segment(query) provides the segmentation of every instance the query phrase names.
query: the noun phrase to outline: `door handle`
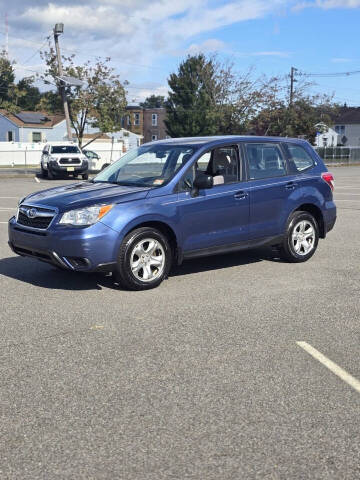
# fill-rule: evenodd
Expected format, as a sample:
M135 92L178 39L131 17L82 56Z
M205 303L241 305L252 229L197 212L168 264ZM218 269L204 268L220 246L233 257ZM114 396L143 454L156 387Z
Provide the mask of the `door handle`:
M288 190L294 190L296 188L297 184L296 182L290 181L292 182L288 182L285 187Z
M239 191L234 194L234 198L238 200L243 199L244 199L249 195L244 191Z

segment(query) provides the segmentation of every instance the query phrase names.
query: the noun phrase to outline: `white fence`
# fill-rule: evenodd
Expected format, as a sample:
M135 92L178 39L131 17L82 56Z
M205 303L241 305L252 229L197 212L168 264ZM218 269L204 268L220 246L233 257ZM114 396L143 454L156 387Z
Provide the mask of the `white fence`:
M317 152L323 159L326 164L345 165L360 164L360 147L314 147Z
M41 156L45 143L8 142L0 142L0 166L7 166L14 167L19 166L23 167L40 165ZM100 161L93 160L89 160L89 169L92 170L100 169L104 163L110 163L110 160L114 161L123 155L123 142L115 142L114 144L102 142L92 142L86 149L96 152L100 157ZM61 144L66 144L70 142L64 142ZM51 142L54 143L61 143L59 142Z

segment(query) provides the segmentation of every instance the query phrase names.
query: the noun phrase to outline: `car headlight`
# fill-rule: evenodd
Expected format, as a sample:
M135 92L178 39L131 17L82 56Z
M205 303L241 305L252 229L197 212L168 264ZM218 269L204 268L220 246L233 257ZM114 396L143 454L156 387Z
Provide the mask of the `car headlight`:
M81 209L72 210L64 213L61 218L59 222L60 224L64 224L78 226L88 226L94 224L102 218L112 209L114 205L99 205L88 207Z

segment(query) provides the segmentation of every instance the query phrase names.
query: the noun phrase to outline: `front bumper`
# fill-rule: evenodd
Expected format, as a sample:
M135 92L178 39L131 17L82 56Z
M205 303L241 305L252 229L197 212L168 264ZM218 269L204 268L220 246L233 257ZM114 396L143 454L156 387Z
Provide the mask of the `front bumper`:
M115 269L119 242L119 233L100 222L85 228L77 228L55 225L46 230L39 230L29 229L17 223L14 216L9 220L8 231L10 248L18 255L31 257L65 269L79 271L111 271Z
M56 162L51 163L51 161L48 166L48 168L52 173L59 174L80 174L87 173L88 171L88 164L87 162L79 165L61 165ZM68 171L68 168L73 169L73 170Z

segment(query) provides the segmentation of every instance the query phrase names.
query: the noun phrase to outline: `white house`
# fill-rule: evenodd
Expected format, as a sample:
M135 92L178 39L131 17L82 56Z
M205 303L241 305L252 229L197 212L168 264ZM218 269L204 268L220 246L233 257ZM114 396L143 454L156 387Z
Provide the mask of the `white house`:
M48 114L44 112L40 112L22 111L18 113L10 113L0 108L0 141L11 142L28 142L37 143L53 141L62 141L66 136L66 124L64 115L58 115Z
M332 124L329 128L322 123L317 124L319 131L318 135L316 136L315 143L318 147L344 146L351 147L360 147L360 107L349 107L345 106L340 109L339 114L334 119Z

